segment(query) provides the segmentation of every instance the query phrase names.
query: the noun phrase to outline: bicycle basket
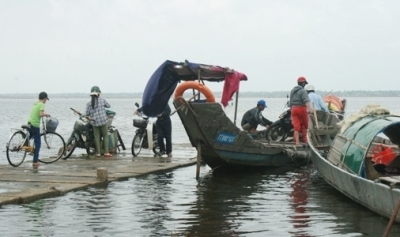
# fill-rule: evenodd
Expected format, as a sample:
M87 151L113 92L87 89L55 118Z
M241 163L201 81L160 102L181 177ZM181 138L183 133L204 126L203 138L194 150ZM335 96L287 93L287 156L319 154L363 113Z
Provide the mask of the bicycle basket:
M147 121L142 119L133 119L133 126L139 128L146 128L147 124Z
M49 132L55 132L57 127L59 123L58 119L57 119L53 117L49 117L51 118L47 118L46 123L46 131Z

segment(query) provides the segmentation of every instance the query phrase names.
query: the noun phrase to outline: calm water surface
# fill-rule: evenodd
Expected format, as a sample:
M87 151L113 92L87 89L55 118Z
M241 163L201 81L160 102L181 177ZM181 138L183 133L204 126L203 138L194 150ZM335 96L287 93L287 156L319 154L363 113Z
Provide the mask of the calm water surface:
M146 175L120 182L113 182L106 187L95 188L69 193L61 197L41 200L25 205L7 205L0 208L1 221L0 232L4 236L300 236L382 236L388 221L352 201L329 186L311 166L292 170L280 170L274 169L243 172L212 172L207 166L201 167L201 179L195 180L195 165L166 172ZM1 136L0 143L4 144L0 150L2 155L1 164L7 164L4 149L11 127L17 128L25 122L34 100L10 100L0 99L5 108L5 117L0 121ZM57 131L67 138L77 117L68 108L73 107L82 111L87 99L59 99L53 98L46 106L46 110L61 121ZM112 109L118 113L113 123L121 132L123 140L130 146L133 135L132 119L133 104L140 99L109 99ZM400 115L399 98L348 98L348 113L356 112L365 105L375 103L381 104ZM267 98L268 109L263 114L271 120L275 120L282 111L286 98ZM177 115L172 117L174 129L173 134L173 143L175 148L189 142ZM239 104L239 119L246 110L254 106L258 98L242 98ZM396 224L392 229L391 236L400 236L400 225ZM233 119L233 108L227 108L227 114Z

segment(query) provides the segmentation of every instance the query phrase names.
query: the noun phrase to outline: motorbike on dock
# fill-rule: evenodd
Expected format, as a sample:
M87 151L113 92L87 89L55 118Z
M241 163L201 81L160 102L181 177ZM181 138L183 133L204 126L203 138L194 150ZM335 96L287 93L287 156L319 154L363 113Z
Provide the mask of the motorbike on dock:
M93 131L93 127L90 122L92 119L88 116L82 114L78 111L72 108L70 108L73 112L79 116L79 119L75 121L73 131L70 136L66 143L66 147L65 152L63 159L68 159L72 154L77 147L80 148L85 149L88 155L95 155L95 141ZM110 110L106 110L108 118L108 133L109 147L111 143L111 148L115 147L116 149L120 150L120 146L125 151L125 146L120 135L118 130L113 126L111 126L112 120L115 114L116 113Z
M159 154L160 150L157 139L158 139L157 129L156 128L156 124L150 120L147 116L143 115L141 111L138 103L134 103L138 109L135 111L135 115L139 116L141 119L133 119L133 126L137 128L132 142L131 150L134 157L138 156L142 149L148 149L152 150L155 154Z

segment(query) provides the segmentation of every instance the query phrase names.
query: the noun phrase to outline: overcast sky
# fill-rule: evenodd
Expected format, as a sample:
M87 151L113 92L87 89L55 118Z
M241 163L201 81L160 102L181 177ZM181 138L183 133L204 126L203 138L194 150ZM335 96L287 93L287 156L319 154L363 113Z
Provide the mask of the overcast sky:
M241 91L290 91L295 84L298 76L305 76L317 90L400 90L400 1L366 0L271 1L263 0L133 0L127 1L81 0L55 1L47 0L0 0L0 93L34 93L42 91L58 93L89 92L92 85L98 85L103 92L142 92L149 78L157 67L166 60L181 61L188 60L193 62L230 67L247 75L249 80L241 83ZM210 86L214 91L222 91L222 84Z

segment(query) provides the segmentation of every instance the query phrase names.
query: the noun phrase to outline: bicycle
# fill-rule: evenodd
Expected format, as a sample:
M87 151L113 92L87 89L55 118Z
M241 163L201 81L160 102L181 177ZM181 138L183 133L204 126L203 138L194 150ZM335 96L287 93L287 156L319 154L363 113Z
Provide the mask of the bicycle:
M63 155L65 151L65 143L63 137L57 133L55 131L57 124L58 124L57 119L53 118L48 119L47 117L41 119L41 123L42 131L40 136L41 138L41 146L39 154L44 158L38 160L43 163L48 164L55 162L60 159ZM17 130L11 134L7 144L6 145L6 150L8 162L14 167L17 167L22 164L27 154L33 155L34 150L34 146L33 139L30 132L31 126L30 124L27 125L22 125L20 129L10 129L13 130Z

